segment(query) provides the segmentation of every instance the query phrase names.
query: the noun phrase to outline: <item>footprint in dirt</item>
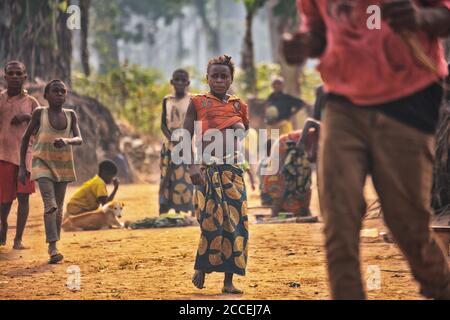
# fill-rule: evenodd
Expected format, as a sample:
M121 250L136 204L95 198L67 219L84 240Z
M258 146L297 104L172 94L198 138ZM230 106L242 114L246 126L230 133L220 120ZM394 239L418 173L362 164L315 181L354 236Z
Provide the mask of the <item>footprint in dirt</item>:
M48 264L47 262L46 262L39 265L26 267L22 268L15 268L12 270L8 272L4 273L5 276L13 278L20 277L30 276L37 273L44 273L53 270L53 266Z

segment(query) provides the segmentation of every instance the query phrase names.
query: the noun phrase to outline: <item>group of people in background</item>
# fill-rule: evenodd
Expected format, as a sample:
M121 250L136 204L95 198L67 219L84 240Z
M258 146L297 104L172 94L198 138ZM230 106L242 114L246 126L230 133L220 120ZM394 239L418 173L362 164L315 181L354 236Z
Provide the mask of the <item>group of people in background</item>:
M442 83L448 72L439 38L450 35L450 4L448 0L412 2L407 0L392 0L382 4L383 22L381 30L369 30L365 24L366 10L371 1L328 1L298 0L299 11L302 16L302 30L284 40L283 52L288 63L301 64L309 57L320 59L319 69L325 85L318 89L313 121L302 131L294 132L290 119L305 103L299 99L283 93L283 80L279 78L272 83L274 91L267 100L266 121L269 129L276 128L283 134L280 141L267 141L268 145L281 144L284 155L283 165L284 187L271 195L262 182L262 202L274 206L274 216L286 205L285 197L294 196L298 201L292 208L298 214L309 214L309 202L311 183L310 163L316 160L315 147L318 132L321 128L318 156L318 182L322 215L324 220L328 271L332 296L336 299L362 299L366 298L360 272L359 237L366 206L363 195L366 176L370 174L379 197L386 224L409 262L414 276L421 285L421 293L429 298L450 299L450 271L445 257L429 227L431 212L430 206L434 144L433 134L436 128L443 99ZM243 220L246 228L246 195L241 168L209 164L196 169L193 165L189 170L195 189L194 206L200 215L201 239L197 254L193 284L203 288L206 273L214 271L225 272L224 292L239 293L238 289L229 290L227 278L231 273L244 274L233 249L248 251L248 229L243 235L235 232ZM211 62L208 67L209 94L190 97L190 102L183 106L186 116L184 127L190 129L193 120L205 121L210 128L224 129L222 124L235 117L237 112L228 106L235 98L226 94L233 79L233 69L218 71L216 80L210 81ZM248 118L242 114L235 124L248 126ZM430 57L431 63L424 62L424 56ZM265 158L260 167L269 165ZM220 110L230 110L226 116ZM361 69L355 74L355 66ZM230 179L229 174L238 180Z
M7 86L6 90L0 93L0 209L1 213L0 234L0 247L7 244L8 218L14 200L18 199L16 233L12 249L23 250L28 248L22 242L23 235L29 212L29 196L35 192L35 184L38 184L44 207L44 220L46 240L48 244L49 263L54 264L62 261L64 257L57 248L57 243L60 239L64 208L64 201L68 183L76 181L72 146L79 146L83 143L76 113L70 109L63 108L67 95L67 87L62 80L52 80L44 88L44 98L48 103L48 107L41 107L36 99L27 93L24 87L27 77L26 66L19 61L14 60L6 63L4 70L4 76ZM81 186L67 204L65 215L75 215L94 210L113 199L119 186L119 181L115 177L118 170L115 164L108 159L100 163L98 175ZM109 197L107 193L106 184L114 182L114 190Z
M338 299L362 299L366 297L360 273L359 237L366 206L363 193L366 176L370 174L379 197L386 224L409 263L425 297L450 300L450 272L447 260L429 228L434 141L433 137L444 95L442 81L449 73L438 38L450 35L450 0L421 1L419 5L407 0L392 0L383 4L383 27L376 31L367 29L365 23L366 8L372 1L325 1L303 0L298 2L302 18L302 30L284 41L284 55L289 63L300 64L308 57L319 58L324 87L318 88L314 118L306 122L302 131L293 129L291 118L302 108L310 108L302 100L284 93L282 77L272 81L273 92L267 99L265 113L267 128L281 130L279 141L266 141L272 151L276 144L282 158L278 174L260 178L263 203L273 207L273 216L286 209L300 216L310 215L311 179L312 163L318 161L318 188L324 227L327 264L332 297ZM174 94L164 98L161 125L165 139L161 151L159 205L160 213L189 211L195 214L201 230L192 279L193 284L200 289L204 287L206 275L212 272L224 273L223 293L234 294L243 293L234 284L233 275L246 275L249 246L248 204L244 173L251 171L241 160L238 147L242 139L235 136L229 142L226 129L249 131L250 127L249 108L243 100L228 93L234 79L235 66L230 56L223 55L210 60L206 69L209 92L195 95L188 93L189 73L182 69L175 70L171 78ZM27 78L26 67L18 61L9 61L4 68L7 90L0 93L0 245L6 245L9 213L14 199L19 199L14 249L25 249L22 238L29 211L29 198L38 183L44 207L44 222L50 264L59 262L64 258L56 246L60 238L67 185L76 180L72 148L83 144L76 113L64 107L68 87L59 79L46 84L44 95L49 107L43 107L22 88ZM202 129L198 137L204 150L212 142L201 139L208 129L216 129L222 134L224 149L232 142L236 149L224 155L211 153L211 159L200 164L175 164L170 157L174 146L171 137L174 130L184 128L194 137L194 124L201 121ZM110 161L99 163L98 174L79 188L67 205L66 215L81 214L114 199L119 186L117 165ZM435 69L428 68L405 39L412 35L435 65ZM270 165L270 154L260 164L260 168ZM114 183L114 190L109 196L105 186ZM355 74L354 65L362 69Z

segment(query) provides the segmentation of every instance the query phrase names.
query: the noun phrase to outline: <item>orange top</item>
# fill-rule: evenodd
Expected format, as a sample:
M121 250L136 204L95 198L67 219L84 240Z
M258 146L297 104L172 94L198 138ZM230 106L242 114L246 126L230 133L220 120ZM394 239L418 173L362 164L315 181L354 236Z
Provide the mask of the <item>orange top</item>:
M222 130L230 127L238 122L242 122L247 129L249 125L248 106L242 100L234 96L230 96L227 102L223 101L209 93L191 96L191 100L195 107L197 115L197 121L201 121L202 125L201 131L202 135L209 129L217 129Z

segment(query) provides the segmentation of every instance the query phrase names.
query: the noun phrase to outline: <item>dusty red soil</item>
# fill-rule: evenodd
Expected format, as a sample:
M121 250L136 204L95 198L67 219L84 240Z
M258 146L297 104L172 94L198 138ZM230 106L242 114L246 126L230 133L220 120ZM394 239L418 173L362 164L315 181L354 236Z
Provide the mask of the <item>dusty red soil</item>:
M329 299L322 233L323 223L308 224L251 225L250 234L251 242L247 277L236 277L236 284L246 292L243 296L235 297L221 295L222 274L208 275L205 290L197 290L190 282L199 234L198 227L190 227L165 229L129 230L113 230L71 233L63 233L59 248L66 258L61 265L47 265L47 258L42 215L42 206L39 194L34 194L31 200L31 213L23 242L32 248L24 251L15 251L11 249L15 223L15 207L10 217L10 227L7 247L0 248L0 299ZM368 292L370 299L420 299L417 285L412 278L405 260L395 245L385 243L380 239L365 239L362 244L362 271L367 270L367 265L378 265L381 269L381 289ZM121 186L117 199L125 202L124 220L134 220L157 215L157 184ZM66 287L67 267L77 264L81 270L81 291L73 292ZM364 227L384 229L381 219L366 220ZM314 193L312 208L313 214L319 214L317 197ZM259 203L256 193L250 193L249 200L251 206ZM366 193L369 202L375 198L372 188L368 186ZM69 188L68 197L75 189Z

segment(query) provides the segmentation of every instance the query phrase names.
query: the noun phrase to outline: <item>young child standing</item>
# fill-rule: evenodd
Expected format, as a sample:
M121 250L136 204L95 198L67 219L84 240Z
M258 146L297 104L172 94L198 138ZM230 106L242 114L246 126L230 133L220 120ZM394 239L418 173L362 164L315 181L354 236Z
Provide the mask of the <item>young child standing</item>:
M181 211L187 212L189 211L194 212L192 201L193 187L187 168L185 164L174 164L171 158L172 145L171 136L174 130L182 128L190 100L191 95L186 91L190 84L189 77L189 73L183 69L176 69L173 74L170 82L174 89L174 95L170 95L164 98L162 108L161 129L166 139L161 148L161 156L160 165L161 173L159 197L160 214L167 213L170 209L174 209L177 213Z
M109 202L113 201L119 187L120 181L116 177L118 170L116 164L109 160L104 160L99 165L98 174L86 182L79 188L77 190L70 199L67 205L66 215L72 216L96 210L100 205L104 205ZM108 197L107 186L109 183L113 183L114 189Z
M29 195L35 192L35 188L34 183L30 181L30 176L27 174L23 185L18 182L20 143L32 113L38 106L37 100L28 94L23 88L24 83L27 78L26 68L20 61L9 61L4 68L7 90L0 92L0 216L1 220L0 233L0 246L6 245L8 225L7 221L13 201L17 198L18 202L16 232L13 248L17 250L26 249L22 242L22 238L29 212ZM25 163L27 172L31 172L31 147L27 146Z
M222 292L230 294L239 294L244 293L233 285L233 274L245 275L248 253L248 235L247 199L242 167L237 162L235 155L211 154L212 157L222 157L216 162L206 162L202 165L191 164L189 170L192 181L196 187L194 199L195 212L201 228L201 236L194 268L195 272L192 281L197 288L203 289L206 273L221 272L225 274ZM227 150L227 144L233 143L235 153L239 150L234 136L232 141L227 140L226 130L249 130L248 107L241 99L227 94L232 83L234 75L234 64L229 56L220 56L209 61L207 71L207 80L211 91L206 94L193 96L187 112L184 127L193 138L195 121L201 122L202 129L201 133L202 137L210 129L218 129L223 134L223 150ZM203 150L212 142L196 137L202 140ZM233 161L230 165L228 157L232 157Z
M44 205L44 218L46 237L46 242L48 243L49 263L54 264L60 262L64 257L58 250L56 244L60 239L63 205L67 184L76 180L73 160L72 145L81 145L82 143L77 117L74 111L62 108L66 100L67 90L65 84L60 80L53 80L45 86L44 97L49 103L49 108L38 108L33 112L31 121L23 137L20 152L20 160L19 179L21 183L25 182L27 173L25 163L27 149L31 136L34 135L32 167L31 180L37 180Z

